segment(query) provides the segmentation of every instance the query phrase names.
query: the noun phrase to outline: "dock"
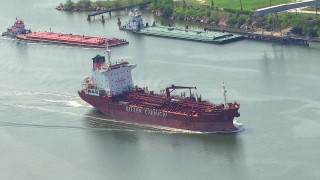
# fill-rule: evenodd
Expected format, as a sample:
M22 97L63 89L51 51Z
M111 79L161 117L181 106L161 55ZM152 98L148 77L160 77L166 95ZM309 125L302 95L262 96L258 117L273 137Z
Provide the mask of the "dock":
M291 45L289 44L296 45L309 46L308 39L295 37L285 36L272 36L270 35L256 34L253 33L251 34L246 35L246 38L249 39L263 41L279 43L284 44Z
M91 17L94 17L101 14L108 13L109 13L109 16L111 16L111 12L114 11L119 11L135 7L143 7L153 2L151 1L147 1L149 2L146 2L138 4L131 5L119 7L110 8L106 10L96 12L88 14L87 20L88 19L89 21Z
M140 29L140 31L135 31L135 33L153 36L165 37L169 38L187 40L217 44L223 44L233 42L240 40L244 38L244 36L230 33L222 32L200 31L193 30L180 28L161 26L151 26Z

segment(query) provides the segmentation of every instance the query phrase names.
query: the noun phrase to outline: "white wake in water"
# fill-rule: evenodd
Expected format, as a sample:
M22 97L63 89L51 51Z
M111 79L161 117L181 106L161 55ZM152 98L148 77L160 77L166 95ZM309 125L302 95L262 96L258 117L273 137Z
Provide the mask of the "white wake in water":
M0 96L8 96L12 97L19 96L36 96L41 95L45 96L46 94L47 96L62 97L68 98L77 97L75 96L65 94L50 92L37 92L25 91L9 90L0 90Z
M104 122L108 125L109 124L116 128L107 128L95 127L89 129L115 130L128 131L141 131L155 133L174 133L197 134L205 134L205 133L186 130L177 129L173 128L154 125L149 125L117 120L100 117L96 116L87 115L75 112L67 111L62 107L85 108L94 108L79 97L66 94L46 92L36 92L14 91L0 91L0 97L8 97L11 101L3 105L14 107L16 108L31 109L52 113L56 113L87 118L93 121L97 124ZM78 111L75 109L68 109L73 110ZM37 126L41 127L41 125L37 125ZM78 128L84 128L83 126Z
M32 106L17 104L6 104L4 105L9 106L17 108L28 109L32 109L46 112L51 113L58 113L67 115L83 117L91 119L97 122L115 123L117 124L112 124L113 128L104 128L96 127L92 128L84 127L78 127L79 130L80 129L98 130L119 131L140 131L150 133L174 133L195 134L202 134L202 132L197 132L172 128L153 125L147 125L136 123L129 122L103 118L71 112L67 111L63 111L51 109L43 107L36 106ZM62 128L64 126L54 125L28 124L22 123L17 123L16 122L15 127L24 127L28 126L35 127L58 127ZM1 126L13 126L11 123L11 125L5 122L0 122L0 123L5 124ZM65 126L65 127L66 128L70 128L70 126ZM71 127L74 128L78 128L74 126L73 126ZM130 128L132 129L127 129Z
M70 100L64 100L48 99L39 99L39 100L55 104L61 104L72 107L93 107L87 103L79 98L78 99Z

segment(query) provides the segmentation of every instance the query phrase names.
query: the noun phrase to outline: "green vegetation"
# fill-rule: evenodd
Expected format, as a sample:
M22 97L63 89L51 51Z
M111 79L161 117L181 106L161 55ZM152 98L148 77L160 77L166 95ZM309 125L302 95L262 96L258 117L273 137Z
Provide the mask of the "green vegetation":
M103 1L99 0L95 1L87 0L79 0L76 2L75 2L71 0L67 0L64 4L60 4L60 5L58 8L65 10L88 10L93 9L91 10L96 10L96 8L108 8L119 7L137 4L146 2L150 2L150 0L127 0Z
M149 5L148 9L155 13L164 17L173 19L200 22L216 26L226 27L227 28L239 28L246 31L250 29L258 29L262 28L269 31L273 30L278 31L285 28L291 28L293 33L303 36L320 37L320 17L312 14L299 14L286 12L278 13L281 25L276 23L274 27L275 18L270 15L260 18L253 17L253 10L269 6L270 2L273 5L291 2L295 0L175 0L155 0ZM108 8L132 5L145 2L150 2L150 0L126 0L104 1L97 0L93 2L89 0L78 0L76 3L71 0L67 0L67 2L60 5L62 10L98 10L102 8Z
M294 0L217 0L213 0L214 4L214 7L232 9L237 10L241 10L241 5L242 3L242 6L243 10L250 11L261 8L265 7L270 6L270 1L271 1L271 5L274 5L287 3L294 2ZM205 4L207 5L211 5L212 4L212 0L205 0ZM241 4L240 3L241 1Z
M66 3L62 5L62 4L59 6L64 6L65 9L72 9L75 5L75 3L70 0L66 0L68 1Z
M310 14L301 14L291 13L285 12L287 13L281 13L279 17L281 20L281 25L284 27L292 27L292 33L304 36L316 37L320 37L320 18L318 15Z
M304 36L316 37L320 37L320 17L312 14L299 14L286 12L278 13L281 25L276 23L273 27L276 17L270 15L260 18L255 18L252 11L239 10L240 6L237 8L233 8L230 5L223 9L217 6L224 0L210 0L210 5L202 5L192 0L187 1L187 0L176 1L170 0L157 0L149 6L150 10L164 17L180 20L186 20L205 23L208 24L230 28L240 28L245 30L262 28L271 31L271 30L280 31L280 29L291 28L293 33ZM254 9L255 2L261 0L252 0L250 8ZM272 3L275 2L289 2L284 0L273 0ZM234 1L235 2L240 2L237 0L229 0L228 2ZM244 3L242 9L246 9ZM243 3L248 1L246 0L242 0ZM214 3L214 7L210 6ZM264 4L260 2L259 5Z
M150 9L159 12L158 14L160 14L165 17L170 17L174 19L183 20L200 21L204 23L215 25L219 25L223 19L228 27L238 28L251 20L252 14L250 11L240 11L229 9L223 9L213 8L207 5L201 5L194 3L194 1L190 3L184 0L180 1L166 0L157 0L149 6Z

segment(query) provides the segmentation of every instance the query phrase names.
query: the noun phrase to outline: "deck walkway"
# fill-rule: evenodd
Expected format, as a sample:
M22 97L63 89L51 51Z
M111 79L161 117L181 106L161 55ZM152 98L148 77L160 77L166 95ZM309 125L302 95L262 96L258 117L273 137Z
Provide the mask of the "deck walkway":
M269 14L275 13L292 9L300 8L302 7L315 6L320 5L320 0L305 0L307 1L293 2L295 3L282 4L274 6L272 6L260 9L255 10L254 13L255 16L263 16Z

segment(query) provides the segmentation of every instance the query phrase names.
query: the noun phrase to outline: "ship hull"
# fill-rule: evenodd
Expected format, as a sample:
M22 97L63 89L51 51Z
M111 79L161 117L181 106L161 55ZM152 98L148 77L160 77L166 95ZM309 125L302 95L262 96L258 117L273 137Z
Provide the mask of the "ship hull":
M109 118L117 119L117 120L148 125L160 126L162 127L173 128L179 130L184 130L200 132L207 133L215 133L219 132L224 133L231 133L238 132L240 129L233 124L234 118L238 113L238 109L234 109L229 111L221 112L217 112L217 114L213 116L211 115L207 116L205 115L196 117L194 116L189 116L167 112L155 111L153 112L147 109L136 109L128 107L128 105L115 102L111 102L110 98L106 97L90 95L80 92L79 91L79 96L84 100L96 108Z

